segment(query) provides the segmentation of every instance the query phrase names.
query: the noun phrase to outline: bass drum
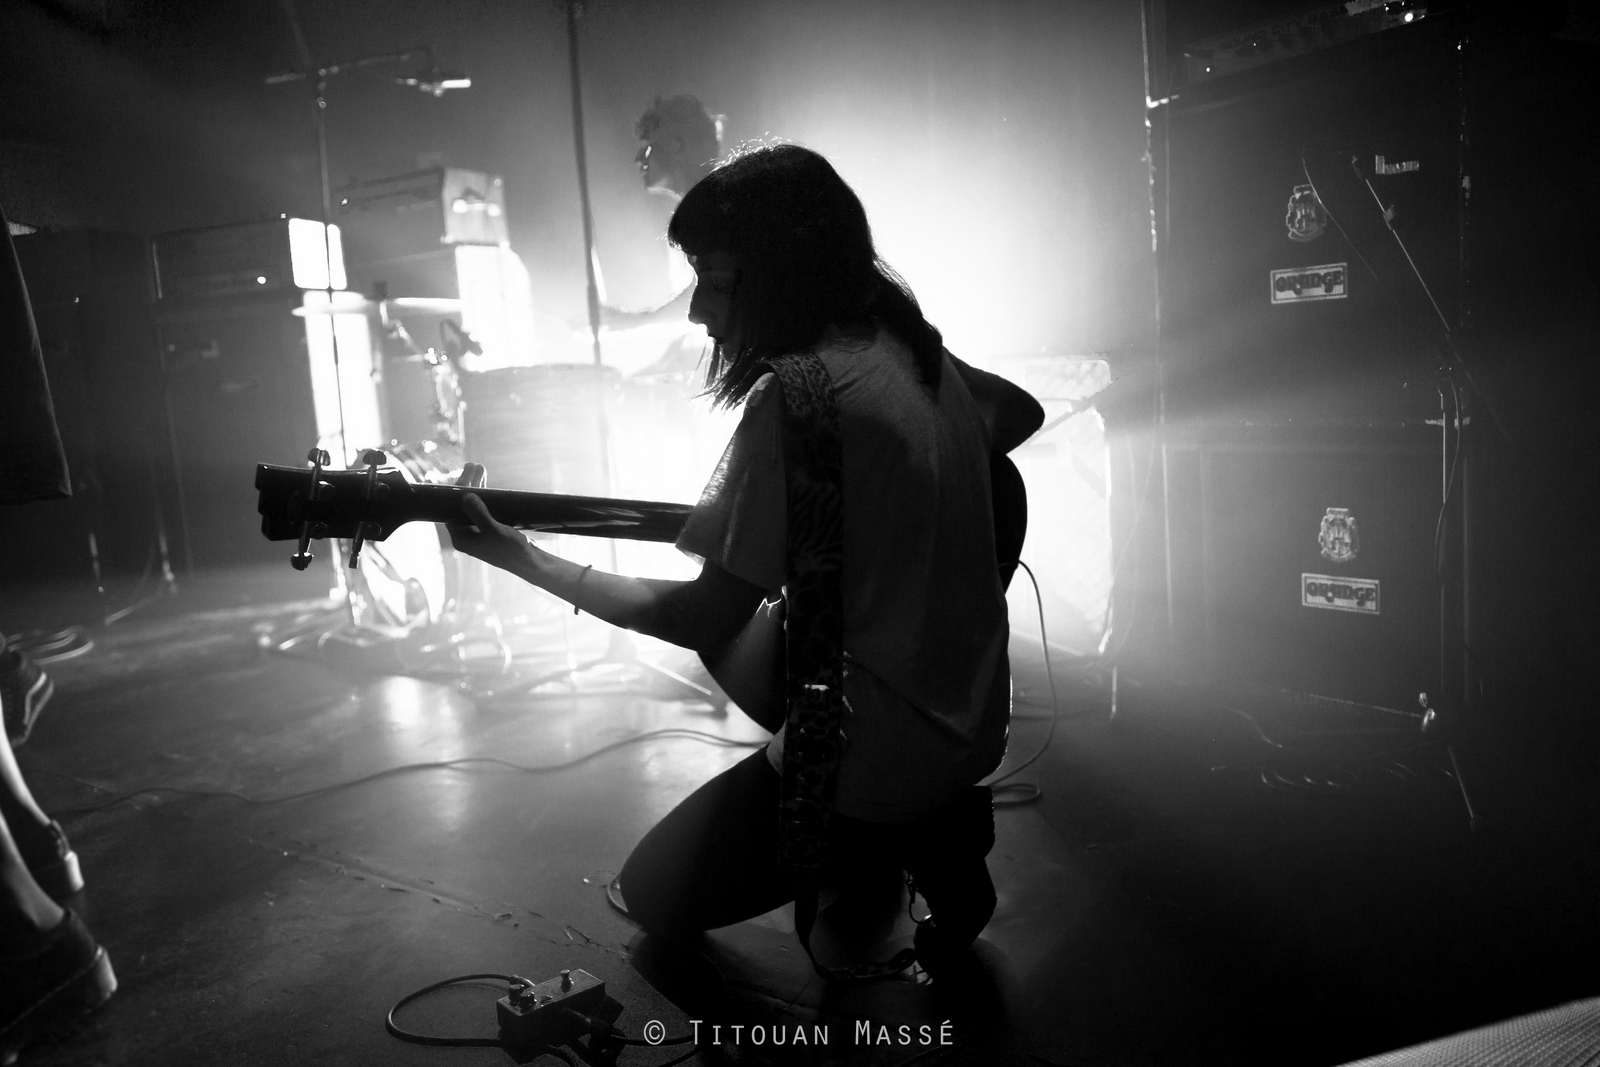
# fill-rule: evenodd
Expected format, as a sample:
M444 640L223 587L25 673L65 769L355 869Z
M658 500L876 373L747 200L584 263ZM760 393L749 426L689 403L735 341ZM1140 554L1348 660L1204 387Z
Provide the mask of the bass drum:
M465 403L465 454L487 468L487 484L499 488L562 494L616 496L609 476L611 439L621 427L609 426L622 383L614 368L587 364L539 364L464 374L460 380Z
M400 526L384 541L366 543L349 590L354 621L361 627L396 637L438 623L456 610L461 568L444 529L434 523L411 522ZM392 444L386 449L391 463L413 484L451 484L464 466L458 449L430 441L417 444Z

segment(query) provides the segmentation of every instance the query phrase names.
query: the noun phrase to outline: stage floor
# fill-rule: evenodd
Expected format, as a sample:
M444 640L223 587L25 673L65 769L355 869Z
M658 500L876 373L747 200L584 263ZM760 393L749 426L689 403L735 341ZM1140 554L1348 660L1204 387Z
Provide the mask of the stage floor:
M965 1063L1146 1064L1332 1064L1599 992L1592 789L1553 769L1539 743L1463 738L1462 757L1485 821L1471 835L1445 752L1395 724L1121 678L1113 716L1108 672L1082 662L1055 662L1056 721L1038 645L1013 638L1017 705L1008 768L1051 741L1045 755L1012 780L1039 784L1037 801L1000 806L991 865L1000 903L967 975L941 985L910 976L856 987L821 982L809 969L786 909L710 934L701 957L664 955L608 904L606 888L640 835L699 783L744 757L764 735L747 718L705 697L693 657L643 638L619 647L603 624L550 607L506 628L499 648L480 624L459 658L418 641L356 643L332 630L339 613L287 567L205 573L109 628L83 588L9 590L0 624L8 633L81 624L91 649L48 666L58 690L18 760L45 808L61 820L81 857L89 887L73 902L110 953L121 984L117 995L77 1033L24 1055L24 1064L489 1064L507 1062L506 1050L407 1045L385 1033L384 1014L406 993L453 975L500 971L541 980L580 967L604 979L621 1030L637 1036L652 1019L681 1035L709 989L727 991L734 1020L764 1027L765 1045L702 1033L691 1063ZM448 989L403 1011L402 1026L438 1035L494 1037L499 986L485 982ZM883 955L910 940L903 909L875 945L848 943L824 929L818 945L835 959ZM616 1064L657 1066L685 1048L624 1048ZM413 766L478 757L501 762ZM572 677L564 669L611 658Z

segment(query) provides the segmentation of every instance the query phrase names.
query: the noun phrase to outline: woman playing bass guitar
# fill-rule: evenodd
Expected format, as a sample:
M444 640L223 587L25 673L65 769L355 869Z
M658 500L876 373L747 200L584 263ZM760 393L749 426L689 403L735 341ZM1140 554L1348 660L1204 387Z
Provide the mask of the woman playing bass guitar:
M619 876L629 914L652 933L678 938L754 917L794 899L803 941L819 894L846 894L907 872L937 919L918 926L916 954L934 978L974 941L992 914L996 898L984 859L994 839L989 791L976 786L1004 756L1009 714L1008 626L992 511L992 463L1039 428L1044 412L1022 389L953 358L905 285L877 256L862 203L823 157L803 147L778 144L738 153L694 186L677 208L667 234L688 256L698 276L689 316L713 338L707 391L723 405L743 404L743 418L677 545L704 561L700 576L688 582L623 577L579 566L534 547L520 532L497 523L474 495L465 496L466 522L450 528L455 548L520 576L599 618L700 652L717 675L755 616L785 612L780 685L727 684L742 709L775 734L769 746L700 787L643 837ZM465 484L480 485L482 468L468 466ZM1018 535L999 533L1015 552Z

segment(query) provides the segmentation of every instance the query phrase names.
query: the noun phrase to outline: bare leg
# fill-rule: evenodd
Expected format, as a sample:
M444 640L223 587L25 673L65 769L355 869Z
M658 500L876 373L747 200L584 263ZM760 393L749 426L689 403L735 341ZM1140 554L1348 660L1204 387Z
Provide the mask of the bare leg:
M84 1014L100 1006L116 991L117 981L109 958L74 912L56 905L39 885L18 852L6 822L0 818L0 976L0 1064L12 1064L27 1046L42 1038L62 1033Z
M47 945L45 935L59 925L63 917L63 911L36 883L19 853L5 820L0 817L0 957L24 957L33 955Z
M48 833L49 818L38 805L22 776L9 741L0 746L0 815L16 834L31 839Z
M54 899L60 900L81 890L84 884L78 859L60 827L49 819L36 802L19 769L11 743L0 744L0 818L7 824L12 845L21 855L35 883Z

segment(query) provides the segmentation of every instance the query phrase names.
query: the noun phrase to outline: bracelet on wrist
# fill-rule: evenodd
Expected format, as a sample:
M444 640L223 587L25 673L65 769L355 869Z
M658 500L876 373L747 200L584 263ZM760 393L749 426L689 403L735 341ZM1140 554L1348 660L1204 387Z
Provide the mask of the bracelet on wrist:
M587 573L592 569L593 565L591 564L585 566L578 576L573 589L574 596L576 596L577 591ZM575 616L581 612L575 601L573 607L573 612Z

